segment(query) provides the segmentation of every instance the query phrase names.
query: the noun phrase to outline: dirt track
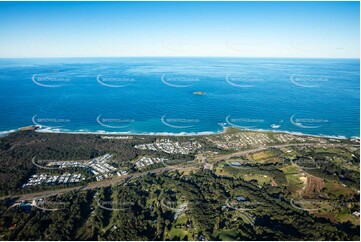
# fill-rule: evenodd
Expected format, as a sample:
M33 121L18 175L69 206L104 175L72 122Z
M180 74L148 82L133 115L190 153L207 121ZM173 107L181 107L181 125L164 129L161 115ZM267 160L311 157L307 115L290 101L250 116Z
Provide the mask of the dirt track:
M308 197L312 197L319 193L320 192L321 192L325 185L324 180L321 178L309 175L307 177L307 183L303 191L303 195Z

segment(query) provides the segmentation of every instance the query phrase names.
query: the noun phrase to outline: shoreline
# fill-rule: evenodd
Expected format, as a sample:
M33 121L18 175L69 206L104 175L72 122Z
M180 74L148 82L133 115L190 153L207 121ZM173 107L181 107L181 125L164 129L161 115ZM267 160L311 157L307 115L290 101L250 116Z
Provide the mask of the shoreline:
M189 137L204 136L224 134L231 128L236 129L240 131L253 132L267 132L289 134L299 136L306 136L324 138L336 139L343 140L360 139L360 136L353 136L349 137L338 135L325 135L321 134L317 135L304 133L300 132L291 131L277 130L269 129L271 130L261 129L241 129L229 126L230 127L223 127L223 130L219 131L212 131L190 132L182 132L178 133L164 132L145 132L141 133L123 132L112 132L100 130L96 131L81 131L83 130L75 131L66 131L56 130L45 128L45 129L35 125L21 127L19 128L6 131L0 131L0 138L8 136L9 134L24 131L29 130L40 133L68 134L89 135L94 135L117 136L160 136Z

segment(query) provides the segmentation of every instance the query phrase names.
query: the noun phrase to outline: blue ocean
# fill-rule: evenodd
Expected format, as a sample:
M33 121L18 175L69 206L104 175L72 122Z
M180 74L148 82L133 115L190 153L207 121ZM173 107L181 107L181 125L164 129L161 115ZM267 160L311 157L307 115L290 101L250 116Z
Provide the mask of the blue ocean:
M45 132L76 132L150 134L201 134L222 132L225 127L233 126L241 129L282 131L327 136L360 137L360 59L324 59L250 58L68 58L53 58L51 59L0 59L0 129L2 133L30 125L37 125Z

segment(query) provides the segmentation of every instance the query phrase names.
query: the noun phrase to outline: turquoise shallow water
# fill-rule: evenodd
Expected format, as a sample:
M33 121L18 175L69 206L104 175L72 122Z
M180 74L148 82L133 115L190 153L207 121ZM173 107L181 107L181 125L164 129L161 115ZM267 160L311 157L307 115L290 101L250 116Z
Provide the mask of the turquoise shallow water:
M358 59L282 59L260 58L81 58L73 59L0 59L0 131L6 131L33 124L41 125L44 131L85 132L154 133L191 134L223 131L223 127L232 126L244 129L289 131L317 135L341 136L350 137L360 135L360 72ZM205 95L194 95L195 91L203 91Z

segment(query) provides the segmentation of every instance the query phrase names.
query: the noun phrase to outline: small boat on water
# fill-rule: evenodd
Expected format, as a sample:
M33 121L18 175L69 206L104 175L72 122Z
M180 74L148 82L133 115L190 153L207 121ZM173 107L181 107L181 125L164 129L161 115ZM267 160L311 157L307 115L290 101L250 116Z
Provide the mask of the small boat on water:
M272 123L271 128L276 129L280 127L282 125L273 124Z
M202 91L197 91L192 93L195 95L205 95L206 93Z

